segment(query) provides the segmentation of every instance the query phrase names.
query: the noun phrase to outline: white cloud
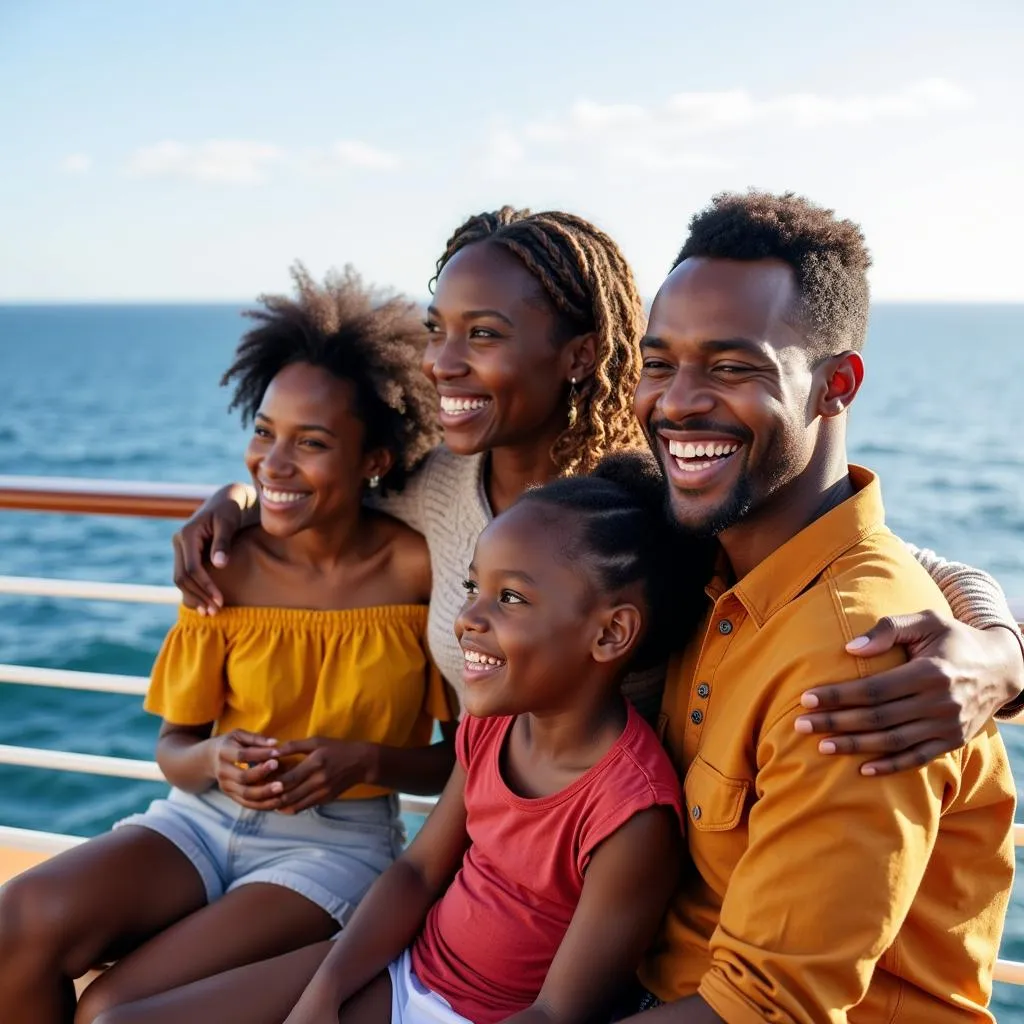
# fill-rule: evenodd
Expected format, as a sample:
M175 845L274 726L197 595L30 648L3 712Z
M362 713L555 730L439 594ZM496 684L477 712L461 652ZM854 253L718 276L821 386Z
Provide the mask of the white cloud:
M531 182L570 182L576 178L576 171L565 163L553 160L549 157L541 161L530 160L527 144L507 128L494 128L485 142L482 156L477 162L478 169L486 176L501 180L512 180L518 183Z
M212 140L197 144L188 144L171 140L166 140L137 150L131 155L127 170L130 175L138 177L172 177L189 179L197 181L233 184L258 184L268 179L268 169L282 160L282 150L272 144L241 140Z
M338 165L345 167L386 170L394 169L399 166L400 160L396 155L357 140L339 140L329 147L329 154Z
M72 153L63 158L60 165L61 169L64 173L75 175L81 175L86 173L91 169L92 163L92 159L89 155L82 153Z
M562 114L529 122L514 130L506 125L492 131L482 169L496 176L529 173L534 177L563 177L597 170L658 172L720 170L734 165L727 151L745 136L758 130L803 131L961 112L972 107L972 97L955 83L939 78L921 80L889 93L840 97L807 93L792 93L760 98L743 89L678 93L655 105L603 104L585 98L574 103Z
M340 169L391 170L401 165L399 156L357 140L341 140L326 147L290 152L272 143L241 140L211 140L199 143L188 143L167 140L135 150L128 161L127 172L133 177L160 177L181 178L207 183L252 185L265 183L275 172L320 176L335 173Z

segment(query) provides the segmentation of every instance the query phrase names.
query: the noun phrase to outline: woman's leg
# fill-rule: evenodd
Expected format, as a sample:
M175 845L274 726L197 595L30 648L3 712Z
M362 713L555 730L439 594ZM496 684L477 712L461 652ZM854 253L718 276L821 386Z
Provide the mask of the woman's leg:
M92 1024L104 1011L141 1000L241 966L266 960L330 937L338 928L337 922L317 904L285 886L258 882L241 886L161 932L112 967L88 987L82 995L75 1019L76 1024ZM191 1017L183 1014L180 1019L195 1024ZM262 988L262 978L255 983Z
M95 1018L93 1024L223 1024L237 1020L246 1024L282 1024L333 945L330 941L304 947L266 961L253 963L142 1000L105 1011Z
M68 1024L75 1013L72 981L109 956L138 944L206 903L206 890L197 870L172 842L147 827L127 826L76 847L9 881L0 891L0 1020L7 1024Z

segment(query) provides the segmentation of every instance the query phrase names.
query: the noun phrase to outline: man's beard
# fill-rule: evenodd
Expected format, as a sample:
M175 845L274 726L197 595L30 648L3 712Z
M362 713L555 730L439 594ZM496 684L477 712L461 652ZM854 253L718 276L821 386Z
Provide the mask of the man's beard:
M675 507L671 489L667 496L668 511L680 531L696 539L708 539L717 537L726 530L736 525L749 515L754 506L755 498L754 491L748 474L744 473L721 505L708 511L702 521L694 521L680 518Z

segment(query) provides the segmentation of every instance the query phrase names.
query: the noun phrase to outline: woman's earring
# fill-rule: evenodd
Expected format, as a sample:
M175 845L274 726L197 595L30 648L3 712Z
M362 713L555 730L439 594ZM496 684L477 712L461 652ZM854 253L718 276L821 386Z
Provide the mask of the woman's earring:
M375 489L379 486L380 482L380 475L375 474L369 478L369 486L371 489Z
M572 376L569 397L568 425L570 429L574 427L577 421L578 414L577 411L577 401L576 378Z

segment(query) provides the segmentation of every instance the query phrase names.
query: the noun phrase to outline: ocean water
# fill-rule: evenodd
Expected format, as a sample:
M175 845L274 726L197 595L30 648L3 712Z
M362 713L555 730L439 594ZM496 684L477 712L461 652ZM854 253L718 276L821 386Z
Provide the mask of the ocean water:
M210 483L240 478L244 433L225 410L227 396L216 384L243 327L237 306L49 307L0 307L0 473ZM868 375L851 417L852 457L881 472L890 525L906 539L992 571L1010 594L1024 599L1024 447L1019 442L1019 382L1024 379L1024 306L886 306L874 310L867 353ZM0 662L145 675L175 611L171 608L0 596ZM172 522L0 512L0 573L162 584L170 582ZM157 723L142 712L136 698L0 685L0 742L139 758L151 758ZM93 836L163 791L155 784L0 766L0 824ZM1017 883L1003 953L1024 960L1024 884ZM1024 1022L1024 989L999 986L994 1007L1001 1021ZM1020 798L1024 784L1024 727L1004 732L1012 754Z

